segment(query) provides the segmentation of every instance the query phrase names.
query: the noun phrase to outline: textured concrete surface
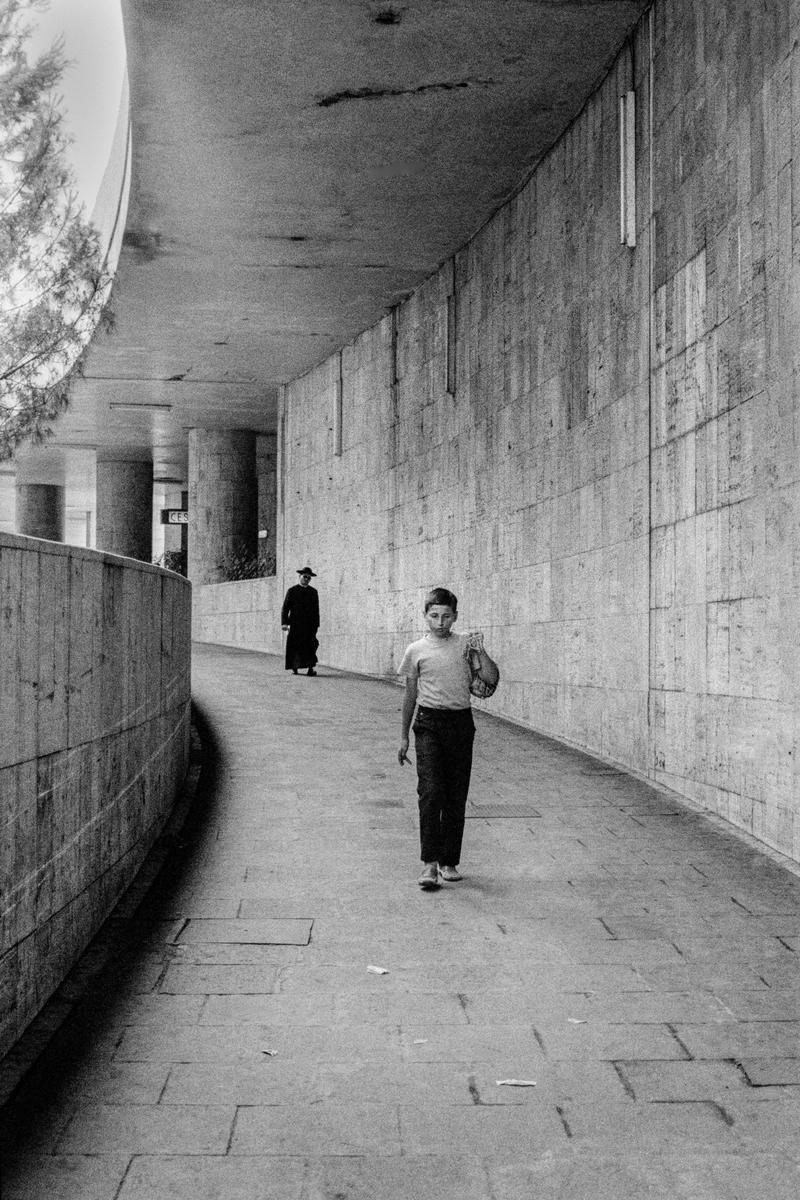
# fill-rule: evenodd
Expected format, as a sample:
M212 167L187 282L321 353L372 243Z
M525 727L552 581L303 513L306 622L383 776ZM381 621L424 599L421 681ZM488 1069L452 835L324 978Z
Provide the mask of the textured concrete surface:
M152 462L148 459L142 462L122 461L98 461L96 467L96 547L101 550L150 563L153 558L152 532L153 478Z
M659 0L634 37L634 76L627 50L526 186L461 250L392 314L344 349L341 358L342 455L336 455L334 437L340 375L338 353L285 389L283 455L285 556L306 553L326 586L328 661L344 668L382 674L414 634L425 588L450 580L506 672L496 708L515 721L579 746L675 789L800 862L800 633L798 379L800 371L800 186L795 182L799 124L800 6L780 0L757 22L746 0L691 4L684 0ZM619 243L619 97L633 85L637 104L637 247ZM455 357L455 395L446 389L449 350ZM455 304L455 347L447 317Z
M280 622L280 611L285 592L276 576L241 581L207 585L193 588L193 610L192 633L197 641L234 646L276 654L282 653L283 637Z
M255 433L245 430L214 431L194 428L189 434L189 482L188 497L190 516L188 531L188 576L194 585L217 582L230 579L235 561L254 557L257 553L258 537L258 514L257 439Z
M63 541L65 529L65 507L64 488L55 484L27 484L18 482L16 489L16 525L20 535L56 541Z
M194 663L195 692L218 738L216 778L168 875L138 917L139 943L85 1005L47 1066L40 1104L8 1114L3 1200L182 1200L414 1200L432 1195L448 1200L643 1200L794 1199L800 1187L800 967L800 881L776 862L669 799L597 762L479 714L476 766L463 860L465 881L431 894L418 891L414 774L395 763L400 691L324 670L317 679L286 676L276 657L200 646Z
M64 545L0 534L0 1056L9 1049L59 984L132 879L169 814L187 765L190 727L190 589L185 580L148 565Z

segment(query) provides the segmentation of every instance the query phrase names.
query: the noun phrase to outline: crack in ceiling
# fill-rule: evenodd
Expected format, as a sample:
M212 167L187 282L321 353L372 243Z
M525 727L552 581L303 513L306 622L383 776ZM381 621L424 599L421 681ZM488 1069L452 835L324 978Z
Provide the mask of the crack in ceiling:
M424 84L411 88L394 88L374 89L366 87L355 89L350 89L324 96L317 101L318 107L328 107L349 100L378 99L420 94L432 91L448 91L478 87L489 87L494 85L496 81L490 78L467 78L462 80L446 81Z

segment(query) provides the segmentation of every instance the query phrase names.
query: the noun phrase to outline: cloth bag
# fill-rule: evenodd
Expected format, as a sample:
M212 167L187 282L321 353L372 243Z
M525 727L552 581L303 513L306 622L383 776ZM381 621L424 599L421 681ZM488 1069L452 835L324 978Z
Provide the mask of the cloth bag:
M478 673L480 665L480 651L483 647L483 635L479 632L472 632L467 635L466 654L471 676L469 688L471 694L480 699L489 699L496 690L497 684L489 684L482 679Z

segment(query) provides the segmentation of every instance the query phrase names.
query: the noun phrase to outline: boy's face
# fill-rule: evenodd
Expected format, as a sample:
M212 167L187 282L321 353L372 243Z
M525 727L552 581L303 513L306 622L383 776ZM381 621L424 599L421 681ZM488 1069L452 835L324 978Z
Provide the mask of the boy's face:
M457 613L448 605L437 605L430 606L425 615L425 620L432 634L439 638L447 638L450 634L453 625L457 618Z

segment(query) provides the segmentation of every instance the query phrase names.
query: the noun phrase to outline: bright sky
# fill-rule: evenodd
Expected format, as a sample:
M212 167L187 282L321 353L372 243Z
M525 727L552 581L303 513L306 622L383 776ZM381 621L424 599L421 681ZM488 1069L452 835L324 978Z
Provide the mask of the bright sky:
M49 7L40 12L33 10L32 16L39 26L30 43L30 58L48 48L61 36L64 40L64 54L67 64L62 80L61 90L65 103L65 129L73 139L70 154L79 191L90 215L108 162L117 122L125 68L125 45L120 0L50 0Z

